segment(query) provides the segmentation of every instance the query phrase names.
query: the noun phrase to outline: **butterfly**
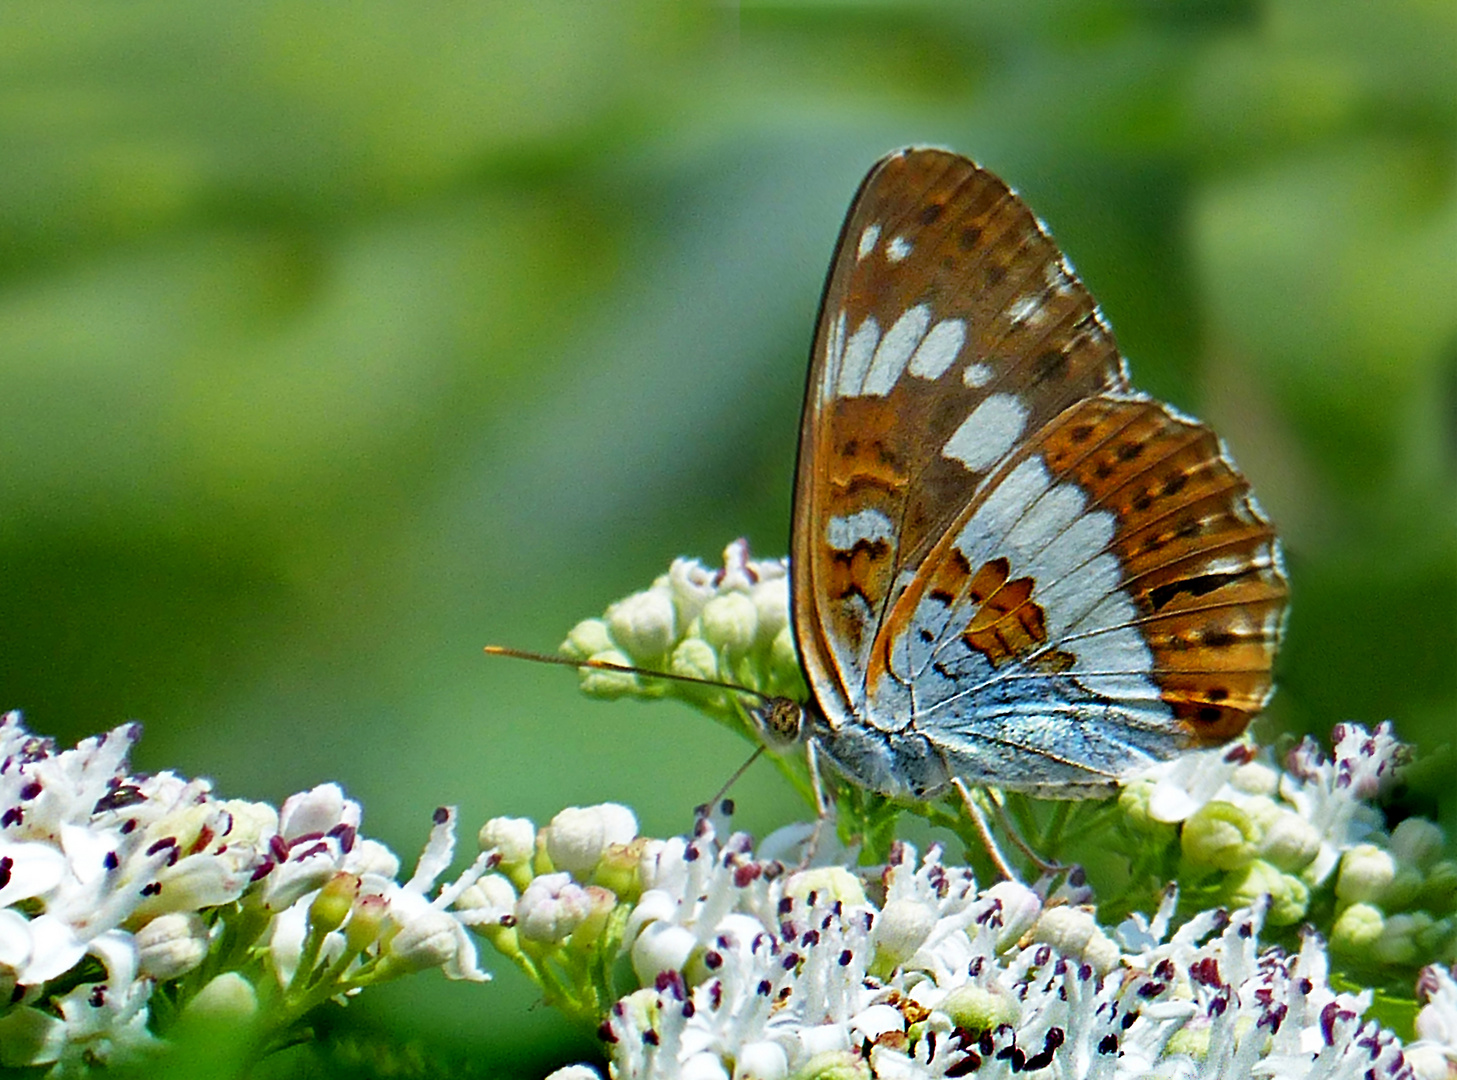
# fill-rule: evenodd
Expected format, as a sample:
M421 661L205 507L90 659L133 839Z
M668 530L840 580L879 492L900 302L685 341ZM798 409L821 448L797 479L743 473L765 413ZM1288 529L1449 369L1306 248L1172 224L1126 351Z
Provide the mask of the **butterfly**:
M944 150L915 148L892 153L870 169L845 219L823 294L802 413L792 521L790 583L792 628L813 701L804 707L778 699L754 713L770 746L800 745L858 786L893 797L930 799L956 787L989 786L1060 799L1105 794L1119 779L1192 748L1215 746L1239 735L1268 702L1288 591L1278 539L1245 480L1211 428L1134 389L1108 324L1041 222L1003 181L974 162Z

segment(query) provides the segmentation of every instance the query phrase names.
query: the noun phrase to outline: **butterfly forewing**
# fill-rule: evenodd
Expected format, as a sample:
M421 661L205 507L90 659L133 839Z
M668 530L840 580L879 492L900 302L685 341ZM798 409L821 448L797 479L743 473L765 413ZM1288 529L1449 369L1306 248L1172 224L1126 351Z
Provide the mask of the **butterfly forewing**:
M830 731L823 748L845 770L871 786L932 790L951 777L1066 794L1197 741L1216 742L1238 732L1264 701L1285 593L1272 533L1210 431L1129 390L1117 348L1095 305L1034 215L999 179L963 158L935 149L893 154L871 170L847 218L822 302L802 422L792 565L795 626L802 657Z

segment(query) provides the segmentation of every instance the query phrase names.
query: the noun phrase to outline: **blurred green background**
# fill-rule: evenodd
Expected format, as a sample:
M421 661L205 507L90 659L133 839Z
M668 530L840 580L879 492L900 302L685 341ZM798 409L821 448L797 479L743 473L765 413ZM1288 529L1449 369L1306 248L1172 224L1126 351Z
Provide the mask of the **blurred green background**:
M224 794L272 800L332 778L366 806L365 827L413 863L437 803L459 803L468 834L494 813L548 818L564 805L623 800L656 835L676 833L744 755L745 745L681 707L584 702L568 673L483 658L486 641L550 650L578 618L649 582L679 553L711 560L739 534L763 556L785 552L796 422L817 298L841 217L864 170L891 147L930 141L970 154L1008 178L1050 224L1115 325L1139 386L1211 421L1223 434L1285 536L1295 603L1265 737L1390 718L1429 753L1450 741L1457 704L1457 9L1449 0L1266 0L802 4L442 3L86 5L55 1L0 10L0 705L23 708L32 727L68 741L133 718L148 726L136 765L212 776ZM486 1075L535 1075L594 1050L495 962L498 981L483 988L428 978L367 995L331 1022L340 1032L414 1045L423 1059L469 1060ZM741 822L760 833L805 811L764 765L737 788ZM1435 758L1411 800L1457 825L1450 759Z

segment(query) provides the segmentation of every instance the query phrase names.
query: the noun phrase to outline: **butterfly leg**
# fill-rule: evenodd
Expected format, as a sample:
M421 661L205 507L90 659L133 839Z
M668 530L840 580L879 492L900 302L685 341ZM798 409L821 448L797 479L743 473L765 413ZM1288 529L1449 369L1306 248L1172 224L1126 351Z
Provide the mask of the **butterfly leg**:
M1007 811L1000 792L993 790L988 790L988 797L996 813L1000 827L1013 844L1022 852L1043 876L1050 877L1067 871L1069 867L1046 859L1039 855L1021 835Z
M984 814L974 801L965 782L958 777L953 777L951 781L958 792L987 853L998 871L1004 879L1015 882L1020 880L1017 874L1010 866L1002 853L993 836Z

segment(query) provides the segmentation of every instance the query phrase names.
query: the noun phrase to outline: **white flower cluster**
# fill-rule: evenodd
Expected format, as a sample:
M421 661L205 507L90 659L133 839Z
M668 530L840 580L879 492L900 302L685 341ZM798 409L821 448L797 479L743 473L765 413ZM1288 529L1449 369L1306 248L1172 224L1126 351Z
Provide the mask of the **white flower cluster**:
M1407 818L1388 834L1373 800L1393 783L1410 750L1395 738L1388 723L1370 731L1356 724L1339 724L1333 731L1330 758L1309 737L1289 752L1281 772L1248 744L1189 754L1159 766L1126 788L1120 800L1125 810L1156 822L1179 823L1182 854L1189 864L1228 872L1227 897L1237 903L1270 896L1269 921L1290 926L1307 916L1312 890L1329 887L1339 912L1331 929L1331 947L1383 965L1408 966L1452 953L1457 945L1457 925L1452 918L1457 865L1441 858L1444 839L1441 828L1427 819Z
M56 1076L80 1070L84 1063L121 1060L157 1045L148 1004L156 988L207 965L214 975L187 1004L260 1025L261 1034L284 1027L317 1002L408 971L437 966L455 978L483 979L465 924L471 916L447 908L485 870L490 858L484 854L459 882L429 896L453 854L455 811L441 809L414 877L397 883L398 859L382 845L359 835L361 808L330 783L291 797L279 811L264 803L217 799L206 780L186 780L170 772L140 778L126 773L127 757L141 726L128 724L64 751L25 730L18 712L0 716L0 1002L0 1066L52 1065ZM261 1009L258 988L237 972L260 965L279 985L270 1014Z
M904 844L878 872L821 866L791 873L778 860L757 858L743 833L721 839L706 819L692 836L642 846L637 871L642 889L622 940L644 987L615 1003L601 1028L614 1080L753 1080L1036 1076L1078 1078L1367 1077L1427 1077L1411 1070L1397 1036L1362 1017L1371 996L1337 993L1329 986L1323 943L1310 932L1296 954L1259 946L1262 908L1203 912L1168 937L1173 892L1152 921L1134 917L1109 936L1088 911L1051 901L1008 881L980 891L966 870L944 866L935 847L921 860ZM558 1074L559 1080L595 1075L577 1065ZM1451 1044L1434 1042L1439 1058Z
M570 657L657 670L695 678L728 682L768 694L784 693L798 678L798 663L788 623L788 585L786 560L752 560L746 540L739 539L725 548L723 568L711 569L694 560L679 557L651 587L612 604L601 618L584 620L571 631L561 650ZM643 682L633 676L601 670L583 672L583 690L602 696L671 693L675 687L660 680Z

